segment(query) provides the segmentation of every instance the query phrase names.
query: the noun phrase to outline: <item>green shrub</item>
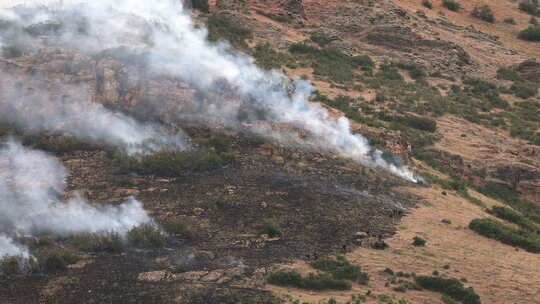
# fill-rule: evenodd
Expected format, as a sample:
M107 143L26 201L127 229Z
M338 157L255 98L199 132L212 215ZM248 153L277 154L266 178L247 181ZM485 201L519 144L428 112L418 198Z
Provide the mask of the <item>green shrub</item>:
M407 63L401 62L397 64L397 67L404 70L407 70L412 79L422 79L426 77L427 75L423 66L413 63Z
M443 6L449 10L454 11L456 12L460 10L460 3L457 2L452 0L444 0L443 2Z
M503 21L504 23L509 24L515 25L518 23L513 19L515 18L510 17L509 18L505 18Z
M506 244L519 247L524 249L527 251L535 253L540 253L540 235L536 233L530 232L522 229L518 229L489 218L485 218L483 219L475 219L470 222L469 227L472 230L486 237L494 239Z
M128 233L127 237L129 242L133 245L137 247L148 248L158 248L164 246L167 240L167 236L157 227L154 225L146 224L141 226L131 229Z
M211 41L216 41L222 39L229 41L234 47L241 48L247 48L246 39L252 38L252 31L242 25L237 21L226 15L222 14L215 13L208 17L206 24L208 31L208 39Z
M425 245L427 241L424 239L420 237L416 236L413 238L413 242L412 245L417 247L421 247L425 246Z
M152 174L171 177L180 176L187 171L205 171L219 168L232 162L233 156L228 153L219 153L208 151L159 151L152 154L137 156L130 156L123 153L119 153L114 156L114 163L121 171L128 172L134 172L142 174Z
M474 10L472 11L471 15L477 18L490 23L494 23L495 22L495 18L492 10L490 6L486 5L481 5L483 6L475 6Z
M497 70L497 78L500 79L508 80L513 81L523 81L523 79L519 74L518 72L513 69L509 68L502 67Z
M375 76L375 77L380 78L387 80L399 81L403 81L403 78L397 69L391 64L384 64L380 66L380 71Z
M109 252L121 252L123 249L123 243L121 237L117 233L95 234L87 233L79 234L74 236L69 240L69 244L81 250L86 251L93 251L98 252L102 251Z
M535 42L540 41L540 26L531 26L521 31L518 36L521 39L529 41L533 41Z
M273 49L268 42L264 44L257 44L254 51L253 56L256 60L256 63L261 67L265 69L277 69L281 68L281 66L290 64L292 62L292 58L288 55L284 53L278 52Z
M66 154L71 153L77 151L92 151L100 149L99 145L77 137L71 136L54 136L34 135L30 135L23 138L23 144L33 146L34 148L58 154Z
M433 5L431 1L427 0L422 0L422 5L427 8L430 9L434 8L433 7Z
M15 58L20 57L24 54L24 48L20 46L14 44L10 45L2 46L0 54L2 58L11 59Z
M498 206L494 206L487 212L499 218L515 224L529 231L534 232L540 233L540 226L537 225L532 221L526 217L510 208Z
M333 277L337 279L350 280L361 284L365 284L369 281L369 277L367 273L362 272L360 267L352 264L343 256L337 256L336 259L320 259L310 263L313 268L332 274Z
M472 287L466 288L464 286L459 280L453 278L447 279L436 276L416 276L415 279L416 283L425 289L433 291L442 293L448 296L457 301L459 301L465 304L481 304L480 298L475 292Z
M320 49L303 42L301 43L294 43L289 48L290 52L297 55L303 56L301 59L308 62L314 70L314 74L317 75L327 77L331 80L338 83L353 81L357 75L355 74L354 69L362 68L365 69L370 69L373 65L373 61L367 56L350 56L335 48L324 48Z
M311 41L312 41L318 44L319 46L324 47L329 44L335 39L323 33L312 33L310 36Z
M304 277L294 270L292 271L278 271L270 274L267 280L270 284L282 286L288 286L310 290L351 290L351 284L347 281L334 278L331 274L315 274L311 273Z
M44 271L50 272L54 272L61 271L67 269L67 265L73 264L77 262L79 258L77 252L66 248L60 247L55 247L53 248L40 248L36 250L35 255L39 263Z
M209 13L210 9L210 7L208 1L209 0L191 0L193 8L197 9L205 13Z
M519 9L531 15L537 15L538 13L538 4L533 1L528 1L526 2L521 2L519 5Z
M190 228L185 219L179 219L171 218L165 220L160 223L162 228L169 234L184 238L191 238L195 235L194 234L193 230Z
M262 234L266 234L270 237L278 237L282 235L281 227L279 226L278 222L274 219L269 219L264 221L260 227L259 232Z
M537 21L536 17L533 16L529 21L529 25L530 24L534 26L538 26L539 24L538 19Z
M513 93L514 95L523 99L531 98L532 97L536 96L537 92L537 87L531 84L529 84L522 82L515 82L511 87L510 89Z
M488 182L482 187L478 187L476 190L485 195L496 199L500 200L527 217L537 223L540 223L540 206L534 203L519 199L519 194L512 189L506 185L492 182Z
M397 118L397 121L407 126L420 130L434 133L437 129L437 125L436 121L430 118L410 115L404 115L406 116L401 116Z

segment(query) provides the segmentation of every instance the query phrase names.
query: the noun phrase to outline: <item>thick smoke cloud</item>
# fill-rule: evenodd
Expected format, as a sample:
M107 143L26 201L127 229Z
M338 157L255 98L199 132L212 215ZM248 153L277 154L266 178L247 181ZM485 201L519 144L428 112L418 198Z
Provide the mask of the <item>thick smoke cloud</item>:
M199 90L211 92L216 91L226 82L229 90L234 90L243 101L239 104L262 112L273 121L284 123L306 130L312 143L320 149L339 153L367 166L379 167L408 180L417 181L414 173L406 167L385 160L382 156L382 152L372 148L364 137L359 134L353 134L348 120L343 117L336 120L330 119L329 114L322 106L308 102L314 88L307 82L300 80L290 80L280 73L265 71L258 68L250 57L231 50L226 43L208 43L206 30L202 27L194 27L190 14L182 9L181 1L175 0L146 1L142 0L94 0L92 1L70 1L60 5L51 5L23 21L18 17L11 17L12 22L29 24L34 17L43 21L44 17L50 25L62 24L54 33L56 37L46 43L76 49L87 54L96 53L111 48L126 46L132 49L144 50L151 70L156 73L166 72L180 77ZM232 108L217 104L204 113L229 118L231 124L241 125L234 114L243 107ZM268 133L268 128L254 128L264 136L277 138L287 145L289 134ZM33 40L32 44L45 43Z
M70 133L76 136L110 144L122 147L131 153L159 150L163 148L178 149L185 149L189 146L186 141L186 136L182 134L171 135L163 128L157 125L147 123L143 124L122 113L115 113L100 104L92 102L87 88L81 85L68 85L50 80L44 81L35 76L25 76L14 72L9 74L0 72L0 121L13 123L24 127L27 133L36 133L45 131L61 133Z
M66 202L62 201L68 171L57 160L42 152L28 149L18 143L11 140L0 149L0 257L9 256L16 256L29 257L28 249L14 241L14 237L30 235L38 235L42 233L52 233L60 235L70 235L80 233L97 233L114 232L124 235L132 228L139 225L151 222L141 203L132 198L119 206L92 206L80 197L75 197Z

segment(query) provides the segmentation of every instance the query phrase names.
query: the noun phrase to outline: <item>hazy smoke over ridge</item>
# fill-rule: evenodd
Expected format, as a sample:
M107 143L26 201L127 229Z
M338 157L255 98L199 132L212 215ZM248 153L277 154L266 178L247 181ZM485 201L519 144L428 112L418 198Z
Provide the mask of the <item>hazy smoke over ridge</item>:
M233 51L224 43L212 44L207 41L206 29L194 27L190 15L184 12L179 0L161 0L150 2L143 0L118 0L114 1L96 0L85 3L81 1L73 1L62 6L52 5L41 14L35 14L36 18L64 23L63 30L58 32L55 43L84 52L98 52L108 48L123 46L144 49L150 62L150 68L157 73L165 71L177 75L198 89L211 91L224 80L254 107L265 110L272 120L294 125L307 131L311 140L315 141L320 149L337 152L367 166L380 167L396 175L412 181L416 181L415 174L406 167L396 165L383 159L382 152L372 148L363 136L352 133L348 120L344 117L334 121L329 118L329 113L320 105L307 102L314 88L307 82L299 80L290 81L280 73L264 71L258 68L248 56ZM228 118L233 110L218 107L212 109L214 114L220 111ZM265 133L261 128L261 135L275 137L286 142L286 136ZM27 24L31 21L11 16L12 20Z
M41 233L51 233L65 235L87 232L91 233L114 232L124 235L132 228L139 225L151 222L141 203L132 198L119 206L92 206L79 197L73 198L66 202L62 201L67 174L66 169L57 160L42 152L28 149L13 141L9 141L4 147L0 148L0 233L0 258L4 256L28 256L28 250L14 241L12 237L27 235L35 235Z
M67 85L57 82L53 84L53 88L44 87L44 82L39 80L35 77L29 77L12 73L8 74L0 72L0 121L11 122L26 128L27 132L51 131L64 133L69 132L73 135L122 147L131 153L166 148L184 149L188 147L185 136L181 134L171 135L160 126L147 123L143 124L128 116L121 113L115 113L100 104L91 102L91 98L84 86Z

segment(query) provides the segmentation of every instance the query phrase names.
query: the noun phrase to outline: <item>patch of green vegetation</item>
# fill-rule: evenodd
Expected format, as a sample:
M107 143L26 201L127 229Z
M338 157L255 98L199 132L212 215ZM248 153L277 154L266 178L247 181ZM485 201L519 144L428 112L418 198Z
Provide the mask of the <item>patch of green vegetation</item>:
M425 246L427 241L424 239L420 237L416 236L413 239L413 241L412 245L418 247L423 247Z
M24 145L28 145L38 149L50 152L57 154L66 154L71 153L77 151L92 151L99 150L102 146L92 143L87 140L72 136L55 136L33 135L29 135L22 138L22 140Z
M317 32L316 33L312 33L310 36L310 40L316 43L321 47L324 47L331 43L331 42L335 40L335 38L329 36L323 33Z
M343 112L346 117L352 120L374 127L384 127L383 123L371 117L366 116L361 114L359 110L361 109L364 111L369 112L368 108L360 103L355 99L349 96L343 95L339 95L334 99L332 100L323 95L322 95L317 92L316 93L313 99L315 101L322 102L330 106Z
M508 68L502 67L497 70L497 78L500 79L508 80L513 81L523 81L524 79L520 76L518 72L511 68Z
M77 252L73 250L67 248L61 247L55 247L51 248L38 248L35 252L35 256L39 263L42 269L47 272L53 272L62 271L68 268L67 266L75 263L78 261L79 257Z
M127 238L130 243L131 244L137 247L146 248L158 248L164 246L167 240L167 236L156 226L151 224L147 224L132 228L128 233Z
M536 42L540 41L540 26L536 26L532 25L518 33L518 38L524 40Z
M535 0L529 0L525 2L521 2L519 5L519 9L529 14L534 16L539 14L540 13L538 9L538 2Z
M510 17L508 18L506 18L502 21L507 24L516 25L517 23L514 18Z
M84 251L101 252L121 252L124 248L122 239L117 233L95 234L87 233L79 234L74 236L69 239L68 243L72 246Z
M210 41L225 40L229 41L231 45L237 48L247 48L246 40L252 38L252 31L248 28L242 25L236 20L229 16L224 14L214 13L208 17L206 22L206 26L208 30L208 38Z
M509 225L504 224L496 220L488 218L484 218L482 219L475 219L470 222L469 227L472 230L486 237L494 239L506 244L519 247L533 253L540 253L540 236L539 234L522 229L517 229Z
M528 218L536 223L540 223L540 206L531 202L526 201L519 198L519 194L512 189L506 185L492 182L487 182L484 186L476 188L479 192L485 195L499 200L507 204Z
M285 65L289 65L294 61L289 54L284 53L276 51L271 47L269 43L264 44L257 44L253 52L253 56L256 60L257 65L265 69L278 69Z
M268 219L263 222L258 231L262 234L266 234L270 237L277 237L282 236L282 233L281 228L277 220L273 219Z
M489 213L499 218L515 224L526 230L531 232L535 232L540 234L540 227L531 220L519 213L510 208L498 206L494 206L490 209L486 211Z
M209 13L210 9L210 6L208 0L191 0L192 6L195 9L197 9L205 13Z
M353 81L357 76L354 70L359 68L370 69L373 65L372 60L367 56L350 56L334 48L323 48L321 49L302 42L303 43L294 43L289 47L289 51L293 54L300 56L300 59L307 62L314 70L314 74L317 75L326 77L335 82L340 83Z
M437 129L437 125L436 121L430 118L426 117L417 116L411 115L404 115L396 118L396 121L409 127L411 127L420 130L432 133L436 131Z
M185 219L175 218L169 218L160 222L161 227L169 234L182 238L191 238L194 236L194 232L186 222Z
M427 74L424 67L418 64L412 63L401 62L396 64L397 67L404 70L407 70L412 79L421 79L426 78Z
M454 300L461 302L465 304L481 304L480 298L475 292L472 287L466 288L464 286L459 280L452 278L448 279L435 276L416 276L415 279L416 283L425 289L441 293L446 295L450 297Z
M333 277L337 279L341 279L353 281L362 284L366 284L369 280L369 275L366 273L361 271L361 267L356 265L351 264L344 256L339 255L334 259L327 258L325 259L320 259L310 263L312 267L318 270L330 273Z
M351 290L351 284L345 280L337 279L329 274L315 274L311 273L304 277L296 271L278 271L270 274L267 279L268 283L271 284L281 286L287 286L310 290Z
M493 12L490 6L486 5L481 5L483 6L475 6L474 10L471 13L472 16L482 20L490 23L494 23L495 21L495 17Z
M460 3L457 2L452 0L444 0L443 2L443 6L449 10L456 12L459 11L461 6Z
M513 94L520 98L525 99L530 98L536 96L537 92L537 88L535 85L523 82L516 82L511 86L510 90L514 93Z
M379 67L380 71L374 76L386 80L403 81L403 78L396 67L392 64L386 63L388 64L383 64Z
M433 5L431 1L429 0L422 0L422 5L427 8L430 9L434 8L433 7Z
M144 155L137 155L131 156L121 152L117 152L113 157L113 162L120 171L125 172L135 172L141 174L152 174L170 177L180 176L187 171L196 171L194 172L206 171L220 168L232 162L234 157L229 153L219 153L211 151L180 151L176 150L170 151L166 150Z

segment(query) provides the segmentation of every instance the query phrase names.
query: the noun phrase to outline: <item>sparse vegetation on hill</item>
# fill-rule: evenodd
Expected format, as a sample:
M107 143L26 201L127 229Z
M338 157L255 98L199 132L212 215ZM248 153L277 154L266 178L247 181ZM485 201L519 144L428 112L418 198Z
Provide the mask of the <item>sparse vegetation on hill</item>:
M517 229L513 227L495 220L487 218L482 219L475 219L469 223L469 228L486 237L494 239L506 244L519 247L534 253L540 253L540 234L521 229Z
M458 11L459 11L461 6L460 3L452 0L443 0L443 6L449 10L457 12Z
M235 20L229 16L224 14L214 13L207 18L206 24L208 31L208 38L210 41L225 40L230 42L232 46L239 48L247 48L246 40L252 38L252 31L245 27Z
M486 5L481 5L483 6L476 6L472 12L471 11L471 15L477 18L490 23L494 23L496 21L495 18L494 14L490 6Z
M334 278L331 274L315 274L311 273L306 276L303 276L296 271L277 271L269 275L267 280L270 284L282 286L287 286L311 290L327 290L331 289L338 290L347 290L351 289L351 284L344 280Z
M437 276L416 276L415 279L416 283L425 289L442 293L450 297L454 300L458 301L464 304L481 304L480 298L475 292L472 287L466 288L464 286L459 280L452 278L448 279Z
M148 248L158 248L163 246L167 242L167 237L156 225L147 224L139 227L135 227L128 232L127 238L130 243L131 244L137 247Z
M535 26L533 25L525 29L520 32L518 37L524 40L526 40L536 42L540 41L540 26Z
M358 283L363 284L367 284L369 277L367 273L361 271L361 267L356 265L351 264L344 256L339 255L334 259L320 259L310 263L312 267L318 270L330 273L334 278L339 279L349 280Z

